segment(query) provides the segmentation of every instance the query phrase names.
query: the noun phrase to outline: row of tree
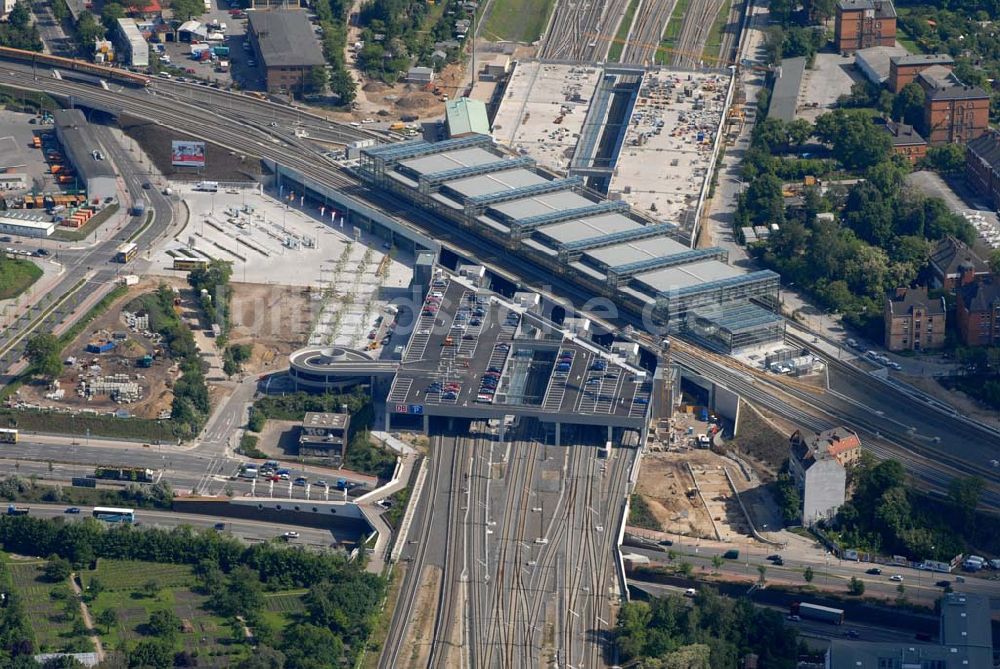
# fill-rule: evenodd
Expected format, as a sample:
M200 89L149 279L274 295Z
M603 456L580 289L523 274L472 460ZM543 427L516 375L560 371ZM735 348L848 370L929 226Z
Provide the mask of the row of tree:
M19 0L10 11L6 23L0 23L0 46L36 51L42 51L42 42L36 25L32 22L29 5L26 0Z
M786 628L780 612L756 607L746 597L737 600L721 596L712 587L702 587L692 602L675 596L654 599L649 602L635 601L623 604L617 617L616 640L624 662L648 669L738 669L746 655L757 654L759 666L779 669L792 669L796 666L799 649L794 630Z
M744 162L744 173L750 185L739 197L735 221L738 233L743 226L778 226L765 242L755 245L752 250L763 264L781 273L785 281L811 293L824 307L844 313L854 325L880 317L885 291L910 284L926 271L933 241L952 235L971 243L976 232L964 219L950 212L942 200L925 196L904 183L910 166L898 157L891 157L888 136L865 111L839 109L820 116L814 126L801 119L788 123L769 118L757 126ZM794 211L786 211L783 180L777 173L783 165L802 160L782 155L800 149L813 137L830 146L829 155L843 170L861 177L846 187L831 186L823 195L814 187L803 188L801 205ZM838 212L832 221L819 213Z

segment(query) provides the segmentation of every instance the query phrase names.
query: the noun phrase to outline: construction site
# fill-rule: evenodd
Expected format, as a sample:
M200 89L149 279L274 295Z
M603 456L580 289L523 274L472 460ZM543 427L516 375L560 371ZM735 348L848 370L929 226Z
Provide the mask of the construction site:
M689 229L704 193L720 132L731 73L727 71L650 70L611 65L558 64L538 61L520 61L514 69L494 121L494 140L519 154L535 158L540 166L555 173L583 177L587 186L614 200L621 200L654 219Z
M118 299L109 310L95 320L64 349L63 373L49 384L40 383L21 385L13 399L13 403L23 408L46 408L158 419L168 418L173 395L170 389L180 372L176 364L163 350L160 334L151 330L148 317L129 310L129 302L138 296L155 290L156 282L145 281L130 287L126 295ZM199 316L195 306L182 299L178 307L183 320L197 322Z

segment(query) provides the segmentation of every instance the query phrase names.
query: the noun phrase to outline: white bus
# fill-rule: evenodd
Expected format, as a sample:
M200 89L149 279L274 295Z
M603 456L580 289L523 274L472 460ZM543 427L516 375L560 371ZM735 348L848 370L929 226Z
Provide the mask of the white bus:
M12 429L0 428L0 443L9 443L13 444L18 442L18 429Z
M113 523L123 523L130 524L134 523L135 517L134 509L109 507L95 507L93 510L93 517L106 522Z

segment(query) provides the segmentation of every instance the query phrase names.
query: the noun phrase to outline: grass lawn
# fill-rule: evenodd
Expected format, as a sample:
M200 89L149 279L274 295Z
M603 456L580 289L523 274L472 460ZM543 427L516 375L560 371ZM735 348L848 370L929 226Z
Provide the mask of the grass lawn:
M635 14L638 8L639 0L630 0L629 4L616 34L616 41L611 43L608 54L608 62L618 62L622 54L625 45L624 43L627 38L631 28Z
M713 24L706 41L706 44L703 50L703 57L711 63L715 63L720 56L723 38L723 32L728 24L728 20L731 9L731 0L725 0Z
M43 275L43 271L31 261L20 259L5 259L0 264L0 299L8 299L18 296L34 283Z
M690 0L678 0L668 21L661 43L661 48L658 49L654 57L655 62L659 64L668 64L673 56L673 52L668 50L676 48L686 12L690 4Z
M78 229L64 228L57 228L53 233L50 238L58 241L80 241L84 239L106 221L111 216L118 211L119 207L118 203L113 203L104 208L104 209L89 219L85 225Z
M43 581L43 570L45 562L41 560L33 560L25 562L15 561L8 562L12 590L20 595L35 637L36 643L40 651L79 651L88 652L94 650L86 637L76 636L73 631L75 618L80 617L78 599L60 600L52 597L52 592L57 589L69 590L69 583L59 584ZM72 601L73 615L67 615L65 601Z
M545 27L554 6L554 0L495 0L491 8L481 35L490 41L511 41L529 43L537 41Z
M100 559L95 570L85 572L80 576L84 587L89 587L90 581L95 577L99 578L105 590L111 591L140 589L147 581L154 580L161 588L180 587L191 587L196 583L191 565L164 564L148 562Z

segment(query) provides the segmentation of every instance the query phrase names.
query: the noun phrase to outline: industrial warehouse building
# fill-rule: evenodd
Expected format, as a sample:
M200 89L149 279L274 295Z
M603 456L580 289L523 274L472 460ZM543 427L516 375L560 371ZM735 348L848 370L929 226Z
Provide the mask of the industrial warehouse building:
M119 54L122 54L121 60L125 61L130 66L136 68L145 68L149 66L149 46L134 20L129 18L121 18L116 21L114 33L114 39Z
M104 155L89 123L80 109L56 110L53 115L57 137L67 157L77 173L81 184L85 185L88 198L91 202L103 203L109 198L115 198L117 194L117 185L115 171L109 159Z
M33 216L31 210L10 210L0 217L0 234L18 235L23 237L44 238L50 236L55 229L56 223L47 218L41 219Z
M249 11L248 34L253 50L265 70L267 91L276 92L303 92L306 80L313 67L324 67L326 63L310 23L305 12L296 10Z
M719 247L692 249L674 239L677 227L645 219L623 202L608 201L584 187L581 177L555 178L537 169L531 157L508 157L497 150L488 136L475 134L431 144L420 140L366 148L361 151L360 174L369 182L399 194L467 230L557 274L564 275L590 294L609 297L634 315L675 332L687 332L709 346L732 352L783 338L783 320L772 311L777 303L778 274L767 270L748 273L727 264L728 254Z

